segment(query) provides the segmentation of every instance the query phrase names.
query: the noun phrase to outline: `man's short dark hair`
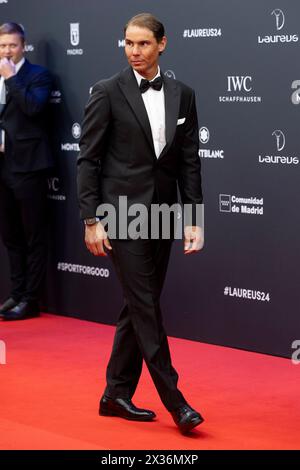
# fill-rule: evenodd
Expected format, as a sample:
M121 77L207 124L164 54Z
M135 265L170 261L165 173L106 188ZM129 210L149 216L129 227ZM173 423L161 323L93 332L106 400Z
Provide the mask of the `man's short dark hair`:
M149 13L140 13L131 18L127 23L124 28L124 35L128 27L132 25L137 26L142 28L146 28L153 32L154 36L159 43L165 34L165 29L163 24L153 15Z
M21 38L23 45L25 42L25 32L23 27L19 24L12 22L8 22L3 24L0 26L0 36L6 34L18 34Z

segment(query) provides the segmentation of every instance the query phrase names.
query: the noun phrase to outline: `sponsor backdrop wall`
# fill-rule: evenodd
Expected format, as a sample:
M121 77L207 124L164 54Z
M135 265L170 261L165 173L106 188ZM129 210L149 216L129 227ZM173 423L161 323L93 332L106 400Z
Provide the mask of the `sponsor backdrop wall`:
M44 306L50 312L111 324L116 322L121 302L121 292L109 259L96 259L85 249L76 200L76 160L84 108L91 86L100 79L111 76L127 65L124 55L123 26L127 19L140 11L151 11L165 23L169 44L161 60L162 70L169 76L183 81L196 90L200 130L199 134L205 198L206 242L204 252L195 256L184 256L181 241L175 242L162 301L166 328L169 335L284 356L291 356L293 341L300 337L299 232L300 83L299 61L300 51L300 0L184 0L144 1L120 0L48 0L0 0L0 21L18 21L27 31L27 59L49 67L55 77L56 83L51 99L56 128L54 146L58 164L56 172L49 179L49 230L50 248ZM6 252L0 245L1 277L0 294L2 299L9 293L8 270Z

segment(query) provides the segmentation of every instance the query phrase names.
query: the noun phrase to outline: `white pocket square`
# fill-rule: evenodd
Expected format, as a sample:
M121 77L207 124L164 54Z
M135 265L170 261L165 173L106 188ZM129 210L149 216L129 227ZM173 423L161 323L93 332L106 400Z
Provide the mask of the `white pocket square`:
M183 118L181 118L177 120L177 125L180 125L184 123L186 119L185 117Z

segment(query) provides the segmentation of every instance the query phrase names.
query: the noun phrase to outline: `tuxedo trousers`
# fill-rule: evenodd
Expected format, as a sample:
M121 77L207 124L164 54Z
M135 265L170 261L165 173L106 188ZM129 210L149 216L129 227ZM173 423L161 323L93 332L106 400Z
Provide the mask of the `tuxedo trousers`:
M12 173L3 160L0 161L0 233L3 243L7 250L10 265L11 289L11 296L17 301L30 301L37 302L40 297L46 269L46 258L47 236L46 230L47 218L46 212L47 204L47 172L43 171L16 174Z
M129 240L110 240L112 248L110 254L123 291L124 303L117 325L111 356L107 367L105 395L112 398L132 398L137 386L141 373L144 359L156 388L163 403L170 412L186 403L182 394L177 387L178 375L172 364L167 336L164 328L160 306L160 297L166 275L172 244L172 240L162 239L141 239Z

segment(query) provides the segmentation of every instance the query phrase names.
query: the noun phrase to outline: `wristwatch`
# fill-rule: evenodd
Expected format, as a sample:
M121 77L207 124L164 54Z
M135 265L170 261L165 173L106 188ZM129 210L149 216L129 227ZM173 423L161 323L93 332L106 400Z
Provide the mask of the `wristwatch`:
M84 219L84 224L89 226L92 225L97 224L95 223L99 222L99 218L97 217L92 217L94 218L90 218Z

